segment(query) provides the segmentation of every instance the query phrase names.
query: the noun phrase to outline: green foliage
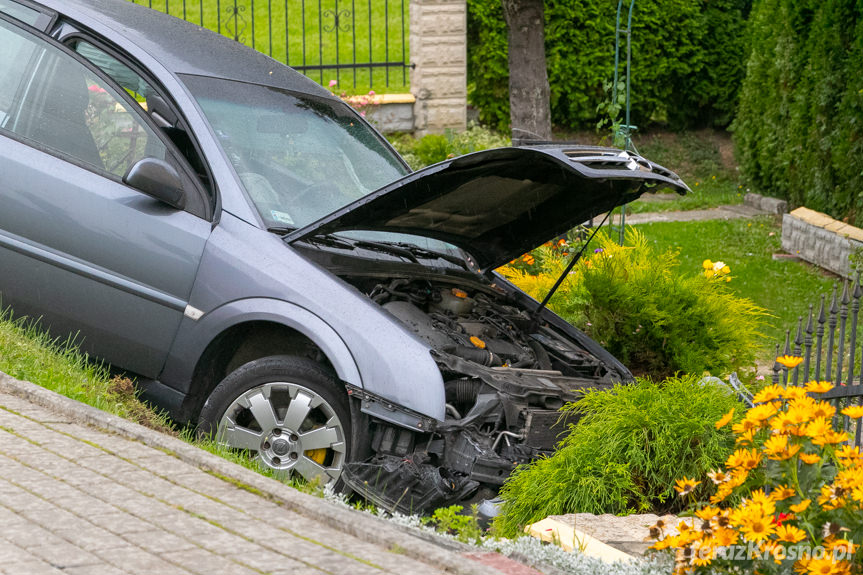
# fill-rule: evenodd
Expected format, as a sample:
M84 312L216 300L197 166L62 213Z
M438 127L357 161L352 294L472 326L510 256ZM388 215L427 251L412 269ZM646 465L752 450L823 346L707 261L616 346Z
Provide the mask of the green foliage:
M863 222L863 197L859 192L863 183L863 77L860 73L860 63L863 59L863 5L853 0L761 0L753 9L748 31L751 47L747 76L742 86L739 110L733 125L738 154L745 177L755 189L859 224Z
M564 408L582 416L553 455L518 468L505 483L501 492L504 503L502 513L495 521L495 528L502 536L515 536L525 525L552 515L578 512L623 514L652 511L659 513L676 511L684 504L673 491L674 480L682 476L701 477L724 462L735 446L728 427L717 430L713 423L739 404L727 389L716 384L701 384L697 376L684 376L656 383L648 379L639 379L632 385L619 384L611 390L589 392L581 400Z
M706 371L719 375L754 365L765 311L751 301L735 295L723 278L707 279L700 268L681 274L676 250L657 250L637 229L629 228L626 234L626 247L619 246L613 237L603 234L597 235L598 250L580 262L551 300L550 307L570 322L579 326L638 375L647 375L660 379L680 371L699 375ZM503 268L502 273L534 298L541 299L567 262L559 250L543 247L535 257L541 264L540 274L526 273L516 268Z
M434 526L437 531L451 535L461 542L479 544L482 540L482 529L479 525L477 518L477 510L475 504L472 508L470 514L465 514L462 506L454 505L448 507L436 509L431 516L422 518L423 524Z
M642 127L656 120L669 120L674 126L727 125L736 106L739 86L744 74L745 49L743 21L752 0L638 0L633 15L632 52L632 122ZM609 105L610 89L614 67L615 3L601 0L547 0L545 4L546 57L551 94L552 120L555 124L574 128L593 126L601 116L618 107ZM509 123L507 30L499 0L468 0L468 89L470 102L479 109L481 121L505 131ZM626 54L624 42L621 49L622 61Z
M507 147L511 143L509 138L484 127L472 124L464 131L457 134L448 129L444 134L430 134L418 139L406 134L398 135L390 138L391 143L410 165L414 169L419 169L426 166L443 161L448 158L496 147Z

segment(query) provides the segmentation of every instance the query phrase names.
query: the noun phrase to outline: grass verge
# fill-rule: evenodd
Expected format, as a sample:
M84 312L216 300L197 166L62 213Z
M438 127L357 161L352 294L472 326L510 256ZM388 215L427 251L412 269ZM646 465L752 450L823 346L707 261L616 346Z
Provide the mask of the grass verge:
M176 434L167 417L138 401L132 382L126 378L112 377L107 368L101 364L90 361L88 357L77 350L72 341L52 339L39 324L22 319L12 320L8 311L1 311L0 316L0 370L15 378L29 381L70 398L163 432Z

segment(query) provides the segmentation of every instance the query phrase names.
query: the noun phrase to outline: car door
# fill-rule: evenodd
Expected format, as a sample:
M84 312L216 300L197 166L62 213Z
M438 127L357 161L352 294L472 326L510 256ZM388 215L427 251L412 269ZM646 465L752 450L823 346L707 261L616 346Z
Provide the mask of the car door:
M11 306L15 314L37 318L55 335L75 334L84 351L148 378L157 378L186 308L196 272L211 226L203 206L207 199L176 151L134 101L94 67L54 41L0 15L0 179L0 296L3 306ZM181 176L189 203L187 210L177 210L123 183L124 176L136 162L146 157L157 158L175 166Z

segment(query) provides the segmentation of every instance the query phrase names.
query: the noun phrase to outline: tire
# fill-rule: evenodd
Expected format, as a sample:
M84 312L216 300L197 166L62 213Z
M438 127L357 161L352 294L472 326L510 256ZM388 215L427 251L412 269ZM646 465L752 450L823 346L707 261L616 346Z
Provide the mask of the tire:
M231 373L212 391L199 414L198 435L213 438L230 448L254 453L260 463L282 478L298 475L311 482L329 483L338 481L350 451L350 418L346 393L340 393L335 375L310 359L288 356L271 356L246 363Z

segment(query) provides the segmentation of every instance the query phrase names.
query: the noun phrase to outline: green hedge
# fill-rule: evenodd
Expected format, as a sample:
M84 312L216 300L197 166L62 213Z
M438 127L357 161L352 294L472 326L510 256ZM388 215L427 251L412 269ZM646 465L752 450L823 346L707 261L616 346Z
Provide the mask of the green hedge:
M863 222L863 98L863 3L851 0L761 0L754 6L749 28L752 47L747 76L742 88L739 111L733 126L739 159L745 176L754 190L788 199L794 204L803 205L859 224Z
M744 19L752 0L638 0L633 15L632 73L632 121L639 126L666 119L674 128L701 125L727 126L735 109L745 60ZM592 127L599 118L597 107L610 98L609 89L613 75L616 3L611 0L549 0L545 3L547 64L551 91L552 120L555 124L569 128ZM507 33L500 0L468 0L468 62L469 101L480 110L480 120L504 131L509 124Z

